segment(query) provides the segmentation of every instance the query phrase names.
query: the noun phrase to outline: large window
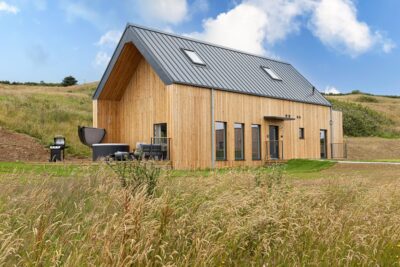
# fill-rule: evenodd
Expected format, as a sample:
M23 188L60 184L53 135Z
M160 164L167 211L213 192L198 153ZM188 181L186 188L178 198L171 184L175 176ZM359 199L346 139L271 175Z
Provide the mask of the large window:
M235 123L234 126L234 131L235 149L235 160L244 160L244 124L239 123Z
M226 149L226 123L224 122L217 122L215 123L215 127L216 135L215 133L216 143L216 160L226 160L226 154L227 156Z
M260 125L252 125L252 160L261 160L261 129Z

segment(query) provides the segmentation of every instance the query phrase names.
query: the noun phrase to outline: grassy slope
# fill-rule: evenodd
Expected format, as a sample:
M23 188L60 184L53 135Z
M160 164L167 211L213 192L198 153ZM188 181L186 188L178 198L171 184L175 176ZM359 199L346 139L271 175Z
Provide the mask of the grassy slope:
M329 96L326 98L330 99L360 104L373 110L379 112L383 114L393 122L391 128L396 131L400 131L400 98L393 98L381 96L367 96L360 94L351 94L349 95Z
M288 179L271 175L269 170L260 175L259 169L232 169L225 172L212 173L206 177L200 177L189 172L182 176L174 176L169 172L164 172L159 182L156 195L152 198L121 188L119 180L101 165L96 168L64 171L63 165L52 165L52 171L47 170L29 169L30 165L18 166L14 174L0 172L0 245L0 265L36 265L51 266L55 265L78 266L86 265L181 266L324 266L334 265L355 266L398 266L400 253L400 234L399 217L400 199L398 174L400 167L335 166L326 169L321 162L309 162L292 161L286 168L292 172L314 172L317 176L313 179ZM256 177L267 182L262 186L257 186ZM324 170L316 172L309 169L312 165ZM29 179L20 179L27 172L31 172ZM12 165L0 164L5 169L11 170Z
M66 137L69 146L68 153L78 156L87 156L89 153L89 149L80 143L77 134L77 125L92 125L92 111L91 96L97 84L91 84L69 87L52 87L30 86L12 86L0 84L0 125L8 129L18 132L27 134L38 139L42 145L49 145L53 140L54 135L62 135Z
M400 139L388 139L376 137L347 137L348 149L348 158L352 160L396 160L400 159ZM379 112L391 120L392 124L383 127L389 127L391 132L398 132L400 129L400 98L393 98L381 96L372 96L360 94L349 94L351 95L331 96L326 97L330 99L360 104L373 110Z

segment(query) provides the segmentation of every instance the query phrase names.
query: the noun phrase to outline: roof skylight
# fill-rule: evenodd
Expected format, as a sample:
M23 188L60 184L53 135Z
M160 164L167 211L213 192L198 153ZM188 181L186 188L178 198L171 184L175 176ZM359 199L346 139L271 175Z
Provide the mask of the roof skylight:
M276 74L273 70L267 67L262 67L262 68L272 79L282 81L282 78Z
M203 61L195 51L186 49L183 49L184 52L192 62L192 63L200 65L205 65L205 63Z

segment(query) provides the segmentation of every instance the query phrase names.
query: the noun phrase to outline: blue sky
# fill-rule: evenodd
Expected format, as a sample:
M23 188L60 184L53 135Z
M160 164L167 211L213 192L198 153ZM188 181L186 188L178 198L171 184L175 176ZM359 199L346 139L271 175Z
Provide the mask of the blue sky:
M0 80L23 81L40 81L57 82L67 75L74 75L81 83L99 80L127 22L135 23L193 37L290 62L321 91L328 89L343 92L358 90L380 94L400 94L400 38L399 19L400 1L396 0L369 1L353 0L213 0L123 0L117 1L99 0L0 0Z

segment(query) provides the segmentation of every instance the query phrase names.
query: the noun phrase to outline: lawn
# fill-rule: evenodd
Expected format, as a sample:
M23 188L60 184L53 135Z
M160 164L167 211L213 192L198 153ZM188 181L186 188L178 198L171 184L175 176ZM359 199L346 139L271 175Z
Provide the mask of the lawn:
M149 197L145 191L122 187L120 181L107 165L82 166L78 165L48 164L0 163L0 265L57 266L103 266L107 265L160 266L164 265L187 266L324 266L331 265L400 266L400 193L399 166L387 166L343 165L325 161L304 161L294 160L285 165L266 168L247 168L194 171L162 171L154 195Z

